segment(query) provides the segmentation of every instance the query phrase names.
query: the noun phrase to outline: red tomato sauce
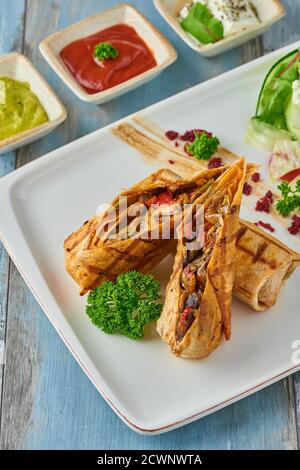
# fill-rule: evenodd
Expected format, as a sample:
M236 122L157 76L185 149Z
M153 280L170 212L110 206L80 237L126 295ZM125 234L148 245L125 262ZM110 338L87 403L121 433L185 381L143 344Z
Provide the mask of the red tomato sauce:
M111 88L145 72L158 65L152 53L146 44L133 28L125 24L118 24L90 36L78 40L71 43L62 49L60 53L60 57L77 81L90 95ZM94 47L100 42L108 42L118 49L119 54L118 58L105 60L100 66L94 60Z

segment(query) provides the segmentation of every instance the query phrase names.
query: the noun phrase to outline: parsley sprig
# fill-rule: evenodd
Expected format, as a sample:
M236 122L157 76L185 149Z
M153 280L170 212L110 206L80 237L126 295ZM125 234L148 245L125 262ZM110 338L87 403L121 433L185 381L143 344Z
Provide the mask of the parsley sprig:
M208 160L214 155L218 148L220 142L218 138L206 132L199 132L195 131L195 139L193 143L188 146L188 152L192 155L196 157L196 159Z
M114 59L118 57L119 53L118 49L108 42L104 42L97 44L94 49L94 57L100 61L102 62L109 59Z
M276 208L280 215L284 216L284 217L288 216L293 212L298 209L300 209L300 179L298 179L295 186L293 190L289 183L285 181L278 186L278 189L281 191L282 197L277 203Z

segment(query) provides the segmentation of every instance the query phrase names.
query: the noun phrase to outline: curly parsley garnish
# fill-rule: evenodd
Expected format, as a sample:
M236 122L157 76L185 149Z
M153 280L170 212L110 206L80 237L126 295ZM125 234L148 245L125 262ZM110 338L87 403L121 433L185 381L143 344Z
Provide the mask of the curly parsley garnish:
M109 59L114 59L118 57L119 53L118 49L108 42L104 42L97 44L94 49L94 57L98 60L102 62Z
M218 138L206 132L200 132L195 131L195 138L194 142L187 147L189 153L195 157L200 160L209 160L216 152L220 143Z
M88 298L86 312L93 323L105 332L109 334L119 333L135 340L143 338L145 325L156 320L157 320L161 314L162 306L159 300L160 283L150 275L145 275L135 271L131 271L118 276L116 282L107 281L100 286L90 292Z
M284 216L284 217L288 216L293 212L298 209L300 209L300 179L298 179L296 183L295 189L292 189L288 182L285 181L278 186L278 189L281 191L282 197L277 203L276 208L280 215Z

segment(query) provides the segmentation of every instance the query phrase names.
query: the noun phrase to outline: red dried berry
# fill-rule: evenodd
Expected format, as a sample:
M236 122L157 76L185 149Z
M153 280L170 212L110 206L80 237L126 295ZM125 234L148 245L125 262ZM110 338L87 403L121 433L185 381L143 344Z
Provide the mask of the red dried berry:
M253 182L258 183L260 180L260 174L257 172L253 174L251 179L252 179Z
M200 134L205 133L210 137L212 136L212 133L202 129L194 129L190 130L185 131L185 133L180 136L180 139L183 141L193 143L195 139L195 133L196 133Z
M270 225L272 224L266 223L262 222L264 221L259 221L256 225L260 226L265 229L270 231L271 233L275 232L275 228Z
M298 235L296 234L300 233L300 217L296 215L295 214L292 218L292 223L290 227L288 229L289 233L293 235Z
M292 220L293 224L299 228L300 230L300 216L294 215L292 218Z
M268 191L265 195L264 197L257 201L256 207L256 211L268 213L270 213L271 207L273 203L273 193L270 191Z
M288 229L289 233L292 235L298 235L299 231L299 228L293 225L291 225Z
M211 159L208 164L208 169L213 169L218 168L224 165L222 159L219 157L215 157Z
M173 141L178 138L179 134L178 132L171 130L170 130L166 132L165 135L169 140Z
M170 165L171 164L175 164L175 161L173 160L169 160Z
M265 198L269 199L272 204L273 202L273 193L270 191L268 191L265 196Z
M250 196L252 192L252 186L247 183L245 183L243 189L243 194L247 196Z
M175 142L175 147L178 147L179 145L179 144L176 140Z
M194 130L189 130L191 131L186 131L182 136L181 134L180 139L185 142L188 142L193 143L195 139L195 135Z

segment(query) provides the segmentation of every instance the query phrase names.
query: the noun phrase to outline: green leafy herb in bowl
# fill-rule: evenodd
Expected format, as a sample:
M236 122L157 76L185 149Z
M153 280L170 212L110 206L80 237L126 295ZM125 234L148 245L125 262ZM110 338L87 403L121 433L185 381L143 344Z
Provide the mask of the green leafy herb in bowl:
M156 321L159 317L162 309L162 305L159 301L160 284L153 276L134 271L131 271L126 273L119 275L116 282L108 281L90 292L88 298L86 312L93 323L105 332L109 334L122 334L133 340L143 339L145 326L149 323Z
M105 60L114 59L118 57L119 53L118 49L108 42L102 42L98 44L97 44L94 49L94 58L100 62L104 62Z

